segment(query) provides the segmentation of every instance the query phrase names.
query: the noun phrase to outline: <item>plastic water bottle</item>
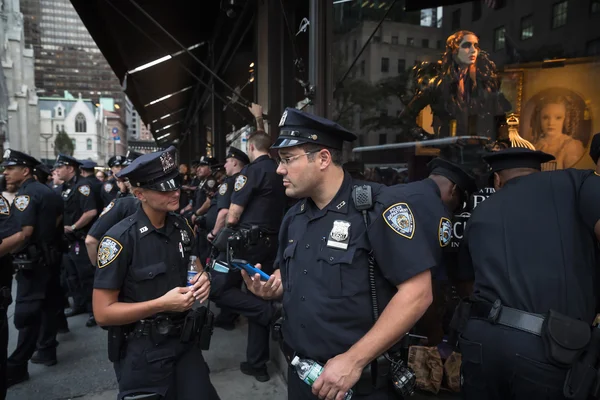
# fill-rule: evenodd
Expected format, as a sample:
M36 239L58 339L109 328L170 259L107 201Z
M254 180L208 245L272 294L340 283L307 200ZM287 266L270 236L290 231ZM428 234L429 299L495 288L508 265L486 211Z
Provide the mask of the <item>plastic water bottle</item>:
M197 274L198 273L196 269L196 256L190 256L189 259L190 260L187 271L187 286L193 286L192 280Z
M295 369L300 379L311 387L323 371L323 366L315 361L306 359L301 359L297 356L292 360L291 364ZM353 392L350 388L343 398L345 400L351 400Z

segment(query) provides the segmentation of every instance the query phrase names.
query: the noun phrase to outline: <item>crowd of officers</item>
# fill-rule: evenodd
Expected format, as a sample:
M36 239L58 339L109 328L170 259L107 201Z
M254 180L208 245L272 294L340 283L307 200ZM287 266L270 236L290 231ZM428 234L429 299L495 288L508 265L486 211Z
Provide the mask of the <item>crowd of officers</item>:
M100 325L108 330L108 350L119 385L119 399L219 399L201 351L209 348L213 323L208 298L222 310L213 325L231 330L240 314L248 319L247 352L239 370L261 382L268 381L269 340L272 327L288 362L297 356L324 364L324 371L311 387L300 380L290 365L288 376L288 399L341 399L352 388L354 399L398 399L397 344L425 313L433 301L432 280L436 270L446 267L445 258L452 236L452 219L477 189L474 177L461 166L439 157L431 161L429 178L413 183L389 186L357 179L342 167L342 147L357 136L333 122L295 109L286 109L279 123L280 136L274 141L262 130L249 137L247 154L230 146L223 166L207 156L194 162L195 178L180 174L175 147L150 154L111 158L113 177L102 183L95 178L94 165L60 154L54 170L63 185L44 184L50 172L27 154L9 150L4 155L5 178L19 188L12 205L0 198L0 254L4 318L0 346L6 352L7 334L6 315L13 271L17 271L17 293L14 322L19 332L18 346L0 372L9 386L28 379L27 362L56 365L56 331L68 329L65 316L89 312L88 326ZM568 391L587 398L594 383L577 377L593 375L600 358L600 340L591 327L596 313L598 250L600 235L600 163L597 171L565 170L541 173L541 165L554 157L538 151L510 149L485 155L492 183L497 192L473 211L460 247L457 278L472 288L457 309L454 324L462 357L462 393L466 399L563 399ZM271 275L267 281L232 268L228 273L210 268L215 262L226 265L233 258L242 259ZM600 135L596 135L589 154L598 163ZM194 263L197 274L188 281L189 262ZM73 305L64 312L65 296L73 297Z

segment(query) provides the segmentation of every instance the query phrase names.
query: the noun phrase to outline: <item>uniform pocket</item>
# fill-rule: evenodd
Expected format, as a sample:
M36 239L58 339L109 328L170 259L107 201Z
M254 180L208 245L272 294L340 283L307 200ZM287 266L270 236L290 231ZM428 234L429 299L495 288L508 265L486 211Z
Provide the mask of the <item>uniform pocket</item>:
M291 282L292 280L290 274L290 263L292 258L294 257L297 245L297 241L289 244L284 250L283 255L283 265L285 277L284 284L284 291L291 291Z
M517 354L512 382L512 392L515 400L548 399L563 399L563 387L566 377L567 370L552 365L547 363L531 359L520 354Z
M461 354L461 390L464 394L464 398L468 400L473 399L487 398L485 390L485 378L483 370L482 344L477 342L472 341L465 339L461 334L459 337L459 346Z
M131 273L134 280L138 282L149 280L151 280L160 275L165 274L167 270L167 266L165 262L161 262L156 264L152 264L147 266L135 268L131 268Z
M364 280L367 271L368 265L361 271L357 269L361 267L353 265L355 253L355 248L350 248L347 250L338 250L327 248L318 254L317 259L322 269L322 280L323 284L326 288L328 296L332 298L338 298L356 295L362 288L368 288L368 282Z
M145 354L145 357L147 365L147 371L148 381L151 382L164 383L162 381L169 379L173 375L177 356L174 346L160 348L147 350Z

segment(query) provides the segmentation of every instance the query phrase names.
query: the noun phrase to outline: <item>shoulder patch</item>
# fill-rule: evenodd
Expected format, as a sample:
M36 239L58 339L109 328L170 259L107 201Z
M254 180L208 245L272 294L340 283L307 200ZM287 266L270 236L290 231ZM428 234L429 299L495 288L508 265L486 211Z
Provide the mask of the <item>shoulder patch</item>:
M107 266L115 260L123 249L123 246L115 239L107 236L103 238L103 239L99 246L98 251L97 262L98 268L103 268Z
M228 188L228 184L226 183L224 183L220 185L219 190L219 194L223 196L224 195L226 194Z
M235 181L234 190L237 191L241 190L245 185L247 181L247 177L243 175L238 175L238 176Z
M83 185L78 188L78 191L85 196L89 196L91 191L90 186L88 185Z
M0 214L5 215L10 215L10 206L8 202L4 197L0 196Z
M115 203L116 202L112 201L104 208L99 217L102 217L104 215L114 207Z
M441 247L446 247L451 242L452 236L452 222L447 218L443 217L440 220L438 236L439 234L439 243Z
M113 188L113 184L109 183L105 183L103 188L106 192L110 192Z
M15 197L14 202L16 208L20 211L24 211L28 206L30 202L30 197L27 195L22 195Z
M412 239L415 231L415 222L413 214L407 203L396 203L385 210L382 215L388 226L396 233L408 239Z

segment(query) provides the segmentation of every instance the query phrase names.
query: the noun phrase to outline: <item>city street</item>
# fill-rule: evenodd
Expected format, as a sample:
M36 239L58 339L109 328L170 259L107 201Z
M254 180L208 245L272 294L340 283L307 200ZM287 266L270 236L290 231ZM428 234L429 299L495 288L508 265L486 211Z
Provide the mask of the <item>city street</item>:
M112 366L107 357L107 333L99 327L90 328L84 327L88 315L79 315L69 319L70 333L58 336L58 364L51 367L29 364L30 380L11 387L7 396L7 400L59 400L74 399L97 400L115 400L117 395L115 375ZM211 379L222 400L235 399L256 400L286 400L286 387L282 378L274 368L270 365L271 380L266 383L259 383L253 378L242 374L239 370L239 364L245 356L246 332L246 323L241 323L235 331L215 329L211 344L211 350L204 354L211 371ZM14 304L9 308L9 354L15 349L18 334L13 322ZM16 294L13 286L13 299Z

